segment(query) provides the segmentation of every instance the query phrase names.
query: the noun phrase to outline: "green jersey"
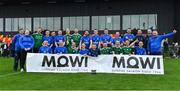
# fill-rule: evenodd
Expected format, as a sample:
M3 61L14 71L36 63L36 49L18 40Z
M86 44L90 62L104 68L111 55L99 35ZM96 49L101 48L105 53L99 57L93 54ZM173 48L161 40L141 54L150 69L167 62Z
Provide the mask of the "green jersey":
M79 34L73 34L72 36L72 40L76 43L76 47L80 46L79 45L80 39L81 39L81 35Z
M113 47L112 49L114 53L115 54L119 54L123 53L123 51L122 47Z
M123 50L123 54L132 54L133 49L131 47L125 46L121 49Z
M69 48L68 49L68 53L71 54L77 54L78 53L78 49L77 48L73 48L71 47Z
M112 54L112 49L109 47L105 47L107 48L101 48L100 51L101 54Z
M70 47L71 49L72 41L72 35L65 35L65 37L66 43L65 43L68 50L69 52Z
M41 34L36 33L32 34L32 35L34 39L34 48L38 48L42 46L42 41L43 35Z

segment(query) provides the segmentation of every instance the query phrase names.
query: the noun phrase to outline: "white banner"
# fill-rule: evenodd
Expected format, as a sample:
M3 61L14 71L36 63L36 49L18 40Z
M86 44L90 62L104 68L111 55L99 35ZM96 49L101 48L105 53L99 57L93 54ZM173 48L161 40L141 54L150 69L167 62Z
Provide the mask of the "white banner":
M63 73L88 73L92 71L92 70L96 70L97 73L115 73L134 74L158 74L163 75L164 73L163 58L162 56L142 55L100 55L97 57L84 56L79 54L44 54L28 53L27 57L26 61L27 60L26 66L27 68L27 72L44 72Z

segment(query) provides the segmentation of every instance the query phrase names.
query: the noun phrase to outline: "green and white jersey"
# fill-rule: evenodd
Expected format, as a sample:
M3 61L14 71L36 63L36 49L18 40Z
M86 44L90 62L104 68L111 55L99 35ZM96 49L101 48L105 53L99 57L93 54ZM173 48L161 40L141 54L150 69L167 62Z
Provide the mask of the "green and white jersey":
M78 49L76 48L72 48L71 46L68 50L68 54L77 54L78 53Z
M80 46L79 45L80 39L81 39L81 35L79 33L77 34L73 34L72 36L72 40L76 43L76 47Z
M35 33L33 34L32 35L33 39L34 37L34 48L38 48L42 46L42 41L43 35L42 34Z
M101 48L100 51L101 54L112 54L112 49L109 47L105 47L107 48Z
M112 49L114 53L115 54L119 54L123 53L123 51L122 47L118 47L114 46Z
M132 54L133 50L133 48L128 46L125 46L121 49L123 50L123 54Z

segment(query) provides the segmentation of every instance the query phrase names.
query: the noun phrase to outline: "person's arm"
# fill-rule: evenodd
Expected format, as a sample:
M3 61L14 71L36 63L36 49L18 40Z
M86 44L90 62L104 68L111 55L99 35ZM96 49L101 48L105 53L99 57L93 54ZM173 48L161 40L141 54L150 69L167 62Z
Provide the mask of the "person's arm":
M130 47L133 47L136 42L138 42L138 40L136 40L130 44Z
M171 37L178 31L174 30L172 31L174 32L163 35L162 36L163 39Z

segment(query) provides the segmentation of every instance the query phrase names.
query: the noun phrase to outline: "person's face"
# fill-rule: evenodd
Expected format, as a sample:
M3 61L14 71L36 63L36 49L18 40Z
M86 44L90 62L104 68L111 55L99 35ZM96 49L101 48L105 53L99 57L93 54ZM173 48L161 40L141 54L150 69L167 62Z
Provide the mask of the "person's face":
M75 42L72 42L72 47L75 47L76 46Z
M116 42L115 46L116 44L116 46L120 46L120 42Z
M98 31L96 30L94 30L94 34L97 35L98 33Z
M94 49L96 49L96 45L92 45L92 49L96 50Z
M108 30L104 30L104 33L107 34L108 34Z
M137 34L142 34L142 30L138 30Z
M37 32L40 33L42 32L41 28L38 28Z
M131 33L131 29L128 29L127 32L128 33L130 34Z
M26 30L25 33L25 35L29 35L30 34L29 30Z
M20 30L19 32L20 34L24 34L24 30Z
M150 30L146 32L148 33L146 34L151 35L152 33L152 31Z
M107 43L103 43L103 46L104 48L107 47Z
M81 48L84 49L85 49L86 45L84 44L82 44Z
M119 32L116 32L115 37L118 38L120 36Z
M58 35L62 35L62 31L58 31Z
M141 47L143 47L143 42L141 40L138 45Z
M68 29L66 29L66 34L70 34L70 30Z
M158 32L157 31L153 31L152 34L153 36L157 36L158 34Z
M63 41L61 39L59 42L59 46L62 47L63 45Z
M78 29L74 29L74 32L77 33L78 33Z
M51 36L55 36L55 32L53 32L52 31Z
M48 41L44 41L43 45L46 46L48 46Z
M127 39L125 43L127 47L128 46L129 46L130 43Z
M85 34L86 36L90 34L89 33L88 31L85 31Z
M50 32L48 31L47 30L45 34L49 36Z

